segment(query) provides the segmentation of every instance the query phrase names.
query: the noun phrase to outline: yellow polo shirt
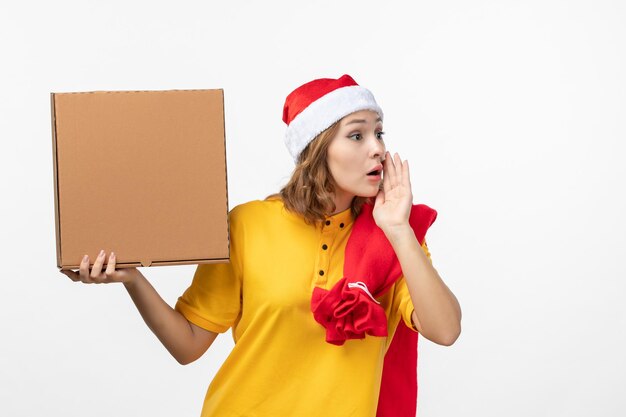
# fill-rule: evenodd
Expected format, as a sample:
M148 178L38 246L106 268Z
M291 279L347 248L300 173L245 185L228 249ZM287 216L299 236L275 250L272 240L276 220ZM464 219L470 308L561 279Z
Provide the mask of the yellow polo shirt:
M330 289L343 275L344 250L353 224L350 209L329 217L321 229L306 224L301 217L286 210L281 200L251 201L238 206L230 212L231 263L227 264L203 264L198 266L191 285L179 299L175 307L191 322L210 331L222 333L231 328L235 345L208 388L202 411L202 417L280 416L315 417L375 417L385 352L392 338L370 337L347 341L342 347L325 342L325 329L315 321L310 308L311 295L315 286ZM389 336L393 334L401 319L412 329L411 316L413 307L405 281L403 277L383 296L378 298L388 317ZM421 247L430 258L425 244Z

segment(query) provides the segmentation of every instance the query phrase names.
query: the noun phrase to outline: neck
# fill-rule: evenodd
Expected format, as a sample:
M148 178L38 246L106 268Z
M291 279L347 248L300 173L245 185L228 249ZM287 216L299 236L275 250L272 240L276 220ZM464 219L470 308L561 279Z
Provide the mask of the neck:
M342 193L335 196L334 197L335 211L331 214L333 215L339 213L346 210L351 207L352 202L355 196Z

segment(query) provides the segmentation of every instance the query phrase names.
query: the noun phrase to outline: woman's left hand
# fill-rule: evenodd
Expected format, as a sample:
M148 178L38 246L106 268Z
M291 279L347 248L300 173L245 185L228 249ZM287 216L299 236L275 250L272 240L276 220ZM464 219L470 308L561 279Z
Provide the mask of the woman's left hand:
M383 163L383 189L379 191L376 197L373 211L373 215L376 223L383 231L386 235L410 226L409 223L409 217L412 206L412 194L410 180L408 161L402 161L397 152L392 159L390 153L386 151L386 157Z

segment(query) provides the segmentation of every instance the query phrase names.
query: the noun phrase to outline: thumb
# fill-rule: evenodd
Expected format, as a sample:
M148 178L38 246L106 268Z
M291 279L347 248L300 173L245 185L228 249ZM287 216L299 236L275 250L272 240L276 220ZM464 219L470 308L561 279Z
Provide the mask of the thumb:
M384 204L385 198L384 190L380 189L377 195L375 200L374 207Z

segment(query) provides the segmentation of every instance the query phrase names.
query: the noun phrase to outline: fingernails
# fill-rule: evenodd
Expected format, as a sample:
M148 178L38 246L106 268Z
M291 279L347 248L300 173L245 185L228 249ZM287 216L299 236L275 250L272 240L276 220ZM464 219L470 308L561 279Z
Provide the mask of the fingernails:
M87 262L88 260L88 256L87 254L85 255L84 256L82 260L83 262Z
M112 260L115 256L114 252L111 252L110 257Z
M103 249L102 249L99 254L98 256L100 257L104 256L105 252Z

